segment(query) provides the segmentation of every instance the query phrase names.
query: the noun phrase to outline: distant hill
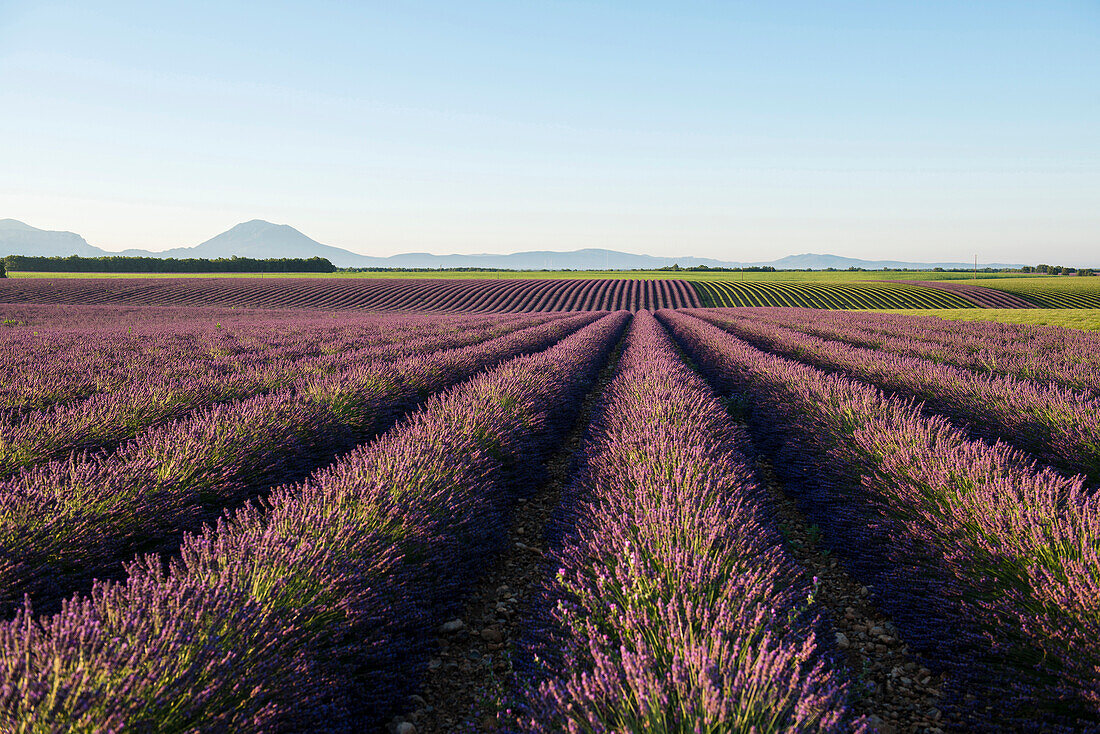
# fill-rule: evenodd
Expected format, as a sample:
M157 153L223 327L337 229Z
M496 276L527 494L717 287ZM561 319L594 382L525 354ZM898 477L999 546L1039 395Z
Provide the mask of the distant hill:
M0 257L11 254L48 257L76 255L90 257L118 255L138 257L227 259L234 256L260 259L273 258L299 258L324 257L339 267L369 267L384 259L359 255L346 250L321 244L288 225L279 225L260 220L254 220L240 224L196 246L175 248L159 252L131 249L120 252L107 251L89 244L80 236L70 232L40 230L13 219L2 219L0 223Z
M140 250L109 252L88 244L82 237L70 232L55 232L40 230L12 219L2 219L0 223L0 256L11 254L51 256L79 255L89 257L116 255L143 257L204 258L214 259L236 256L254 258L325 258L338 267L421 268L490 268L524 270L549 270L652 269L678 264L682 267L706 266L711 267L767 266L792 270L833 268L843 270L854 267L872 270L887 268L931 269L937 267L948 269L969 268L974 264L954 262L920 263L900 261L871 261L826 254L791 255L774 261L750 262L693 257L660 257L600 249L584 249L566 252L530 251L506 254L440 255L425 253L409 253L383 257L363 255L317 242L290 226L255 220L240 224L196 246L176 248L160 252ZM979 263L979 267L1018 268L1019 264Z
M692 257L658 257L601 249L583 249L569 252L551 251L530 251L506 254L440 255L425 253L410 253L381 258L371 258L370 267L405 268L453 268L460 267L514 269L519 270L564 269L579 270L624 269L653 269L678 264L683 267L706 265L710 267L721 267L729 264L715 259Z
M301 258L320 257L328 259L337 267L366 266L374 259L359 255L346 250L321 244L288 225L279 225L261 220L252 220L240 224L196 246L176 248L156 253L138 250L126 250L121 255L184 258L202 258L215 259L235 256L254 258Z
M88 244L83 237L71 232L48 231L35 228L13 219L0 219L0 255L17 254L35 256L61 256L76 255L88 257L96 257L114 254Z
M923 263L887 260L865 260L826 254L808 254L792 255L765 263L752 263L759 265L771 265L778 269L797 270L813 269L818 270L833 268L840 270L856 267L870 270L887 268L896 269L931 269L937 267L948 269L969 269L974 267L974 262L943 262ZM1023 264L999 263L978 263L978 268L1020 268Z

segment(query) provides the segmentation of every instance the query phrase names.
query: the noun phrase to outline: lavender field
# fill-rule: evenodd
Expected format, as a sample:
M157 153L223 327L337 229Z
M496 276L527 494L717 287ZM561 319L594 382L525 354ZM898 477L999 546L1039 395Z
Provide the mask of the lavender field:
M366 310L115 304L0 303L0 732L797 732L1100 731L1100 335L1068 329L801 308L659 308L677 293L656 292L614 302L633 310L536 310L513 313L379 313Z

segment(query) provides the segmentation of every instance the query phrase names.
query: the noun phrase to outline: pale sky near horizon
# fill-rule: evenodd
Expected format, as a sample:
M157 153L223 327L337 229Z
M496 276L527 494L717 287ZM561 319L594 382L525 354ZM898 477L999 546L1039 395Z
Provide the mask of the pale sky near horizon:
M398 2L0 2L0 214L40 228L74 231L105 250L196 245L241 221L258 218L291 225L323 243L374 256L414 251L462 253L598 247L652 254L760 261L810 251L873 259L1100 263L1100 2Z

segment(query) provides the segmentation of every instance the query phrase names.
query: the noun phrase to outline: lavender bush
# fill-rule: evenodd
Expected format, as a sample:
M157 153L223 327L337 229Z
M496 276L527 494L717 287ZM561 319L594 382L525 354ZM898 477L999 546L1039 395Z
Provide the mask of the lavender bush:
M296 392L282 391L202 411L183 421L147 431L115 453L75 457L38 466L0 483L0 606L9 611L29 592L45 609L97 576L118 575L122 563L136 553L176 546L180 532L193 530L252 495L310 471L386 427L432 393L519 354L543 349L599 317L597 312L553 320L482 343L394 362L365 362L328 375L308 376Z
M163 570L156 558L132 566L126 583L97 585L88 598L74 598L57 615L36 620L28 607L0 629L0 719L13 731L134 730L358 731L378 726L416 678L425 642L498 543L509 507L530 477L523 459L540 456L554 441L623 328L626 315L602 318L541 354L517 358L431 399L420 411L370 445L358 449L302 485L278 488L264 505L248 505L213 529L187 539L178 558Z
M924 415L915 403L889 397L871 386L763 352L701 320L680 313L662 312L660 316L696 361L717 380L750 400L755 431L777 451L779 466L854 568L878 588L877 599L890 613L908 641L924 649L931 663L951 668L952 704L973 728L1022 727L1039 720L1087 730L1100 714L1100 608L1096 591L1100 585L1100 515L1097 496L1085 490L1080 479L1067 479L1005 445L972 440L942 417Z
M929 316L771 308L767 309L737 309L736 315L853 345L945 363L983 373L1004 374L1045 383L1052 382L1071 388L1100 393L1100 336L1077 329L985 322L949 321Z
M896 394L918 398L930 408L962 421L975 436L1006 441L1065 471L1084 474L1093 484L1100 483L1100 399L1068 388L1000 375L984 375L933 361L860 348L740 317L734 312L701 311L699 316L765 349L859 379Z
M0 412L0 476L76 450L106 449L152 425L186 416L202 408L283 389L293 390L312 376L334 373L365 362L401 359L438 349L462 347L551 319L529 317L527 322L457 324L445 331L425 320L392 324L384 340L377 337L385 324L372 322L366 329L343 329L336 340L323 329L305 338L256 330L235 334L216 346L191 339L172 340L170 349L157 348L158 339L129 338L131 354L120 355L108 368L111 338L86 337L74 343L79 355L93 353L100 364L90 364L80 357L66 362L64 353L46 363L63 366L46 372L31 388L44 381L65 385L65 369L92 376L94 393L79 400L79 390L68 393L69 400L59 401L59 390L47 393L55 402L51 410ZM44 400L43 392L20 390L22 399Z
M350 316L307 312L263 312L208 309L129 309L101 306L42 306L18 308L0 303L0 310L14 326L0 330L0 368L7 379L0 383L0 412L31 411L60 405L151 378L200 377L211 371L222 375L275 360L301 358L394 342L398 336L409 332L420 335L456 333L465 328L507 323L516 317L439 317L362 314Z
M845 707L845 686L817 632L818 620L809 608L815 588L786 553L765 493L744 457L745 435L731 423L720 401L697 375L681 362L664 331L647 311L636 315L616 377L607 389L598 416L584 444L581 465L563 500L567 511L556 520L556 532L562 536L547 562L560 568L545 594L554 624L528 640L529 670L518 691L521 729L534 732L606 732L847 731L853 723Z

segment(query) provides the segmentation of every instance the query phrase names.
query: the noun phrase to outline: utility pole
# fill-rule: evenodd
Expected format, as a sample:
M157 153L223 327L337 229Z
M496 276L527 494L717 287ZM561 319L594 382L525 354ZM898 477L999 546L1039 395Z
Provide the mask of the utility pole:
M976 282L977 278L977 256L975 253L974 260L974 265L973 278Z

